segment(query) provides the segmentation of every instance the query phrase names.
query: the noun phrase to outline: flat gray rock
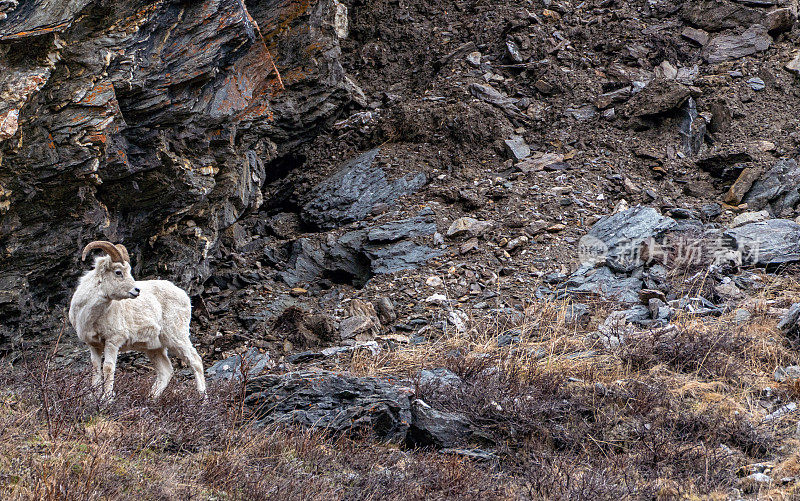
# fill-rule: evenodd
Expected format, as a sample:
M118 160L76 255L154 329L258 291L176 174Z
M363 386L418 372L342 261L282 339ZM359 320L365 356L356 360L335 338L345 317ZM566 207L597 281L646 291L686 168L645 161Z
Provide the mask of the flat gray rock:
M391 383L384 379L365 377L360 378L332 372L299 371L280 375L267 375L255 379L247 386L245 403L262 423L282 423L324 429L334 433L365 434L396 442L404 442L412 421L410 397L414 394L412 388Z
M412 402L411 412L414 420L409 435L409 442L413 445L433 445L437 447L452 447L463 445L471 435L471 429L470 422L463 414L439 411L433 408L422 400L418 399Z
M736 59L757 53L768 49L772 43L772 39L769 34L766 27L759 25L753 25L741 34L730 34L720 35L712 38L703 51L703 57L709 63L714 64Z
M671 218L663 216L656 210L650 207L638 206L604 217L594 224L587 234L581 238L580 244L582 249L586 246L593 246L592 252L600 254L596 257L605 257L609 260L615 261L623 266L635 265L639 255L640 244L651 238L657 237L667 231L676 227L677 223Z
M315 197L303 206L301 213L302 220L321 229L331 229L352 222L364 219L377 203L392 203L400 197L414 192L426 183L426 176L422 173L405 176L394 181L389 181L384 170L374 164L380 149L375 148L349 161L336 173L322 182L314 188Z
M249 377L255 377L265 370L270 365L270 358L268 354L264 353L260 353L257 349L253 347L243 354L230 357L215 363L206 370L206 374L209 379L216 380L239 380L243 377L242 366L244 365Z
M774 217L786 217L793 213L794 208L800 201L800 169L795 159L781 159L768 171L755 181L743 200L753 210L769 209Z
M744 264L765 265L772 265L800 261L800 224L790 220L782 219L773 219L766 221L747 224L727 231L723 234L735 242L738 249L742 251L742 260Z
M374 227L368 231L367 238L371 243L394 242L398 240L433 234L437 231L436 225L431 218L424 216L418 216L416 217L390 222Z
M643 286L643 280L636 276L628 276L615 273L607 267L603 266L596 268L584 265L571 275L563 285L566 291L572 295L579 298L589 294L594 294L617 300L624 303L635 304L639 302L638 292Z

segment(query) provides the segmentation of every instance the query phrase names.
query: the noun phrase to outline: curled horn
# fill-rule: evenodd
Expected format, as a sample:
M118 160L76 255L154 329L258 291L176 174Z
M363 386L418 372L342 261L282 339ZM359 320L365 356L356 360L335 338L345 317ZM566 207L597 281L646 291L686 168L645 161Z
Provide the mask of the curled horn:
M96 249L100 249L107 253L111 258L112 262L124 262L124 257L120 250L110 242L106 241L93 241L86 245L82 254L82 261L84 261L91 250ZM124 256L127 256L127 250L125 250Z
M128 252L125 246L121 244L116 244L115 246L119 251L124 261L130 263L130 257Z

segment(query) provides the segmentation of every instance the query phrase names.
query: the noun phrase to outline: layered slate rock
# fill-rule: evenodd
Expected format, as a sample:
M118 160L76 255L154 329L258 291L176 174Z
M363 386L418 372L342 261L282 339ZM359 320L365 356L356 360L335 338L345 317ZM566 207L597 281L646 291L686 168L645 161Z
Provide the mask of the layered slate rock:
M432 258L442 255L441 251L413 241L420 237L426 237L436 232L436 225L431 215L422 215L386 223L344 233L336 237L327 234L300 238L293 243L286 270L280 274L286 283L292 286L302 283L308 284L321 277L333 276L357 286L363 286L373 275L391 273L407 269L413 269Z
M347 223L361 220L379 203L393 204L400 196L412 193L424 185L427 179L423 173L408 175L393 181L388 179L385 171L374 163L381 149L376 148L361 155L346 163L338 172L321 183L312 190L316 196L302 208L301 216L304 221L321 229L332 229Z
M677 223L671 218L663 216L654 208L642 206L637 206L627 210L601 218L582 239L582 243L589 243L593 241L601 247L600 252L604 252L606 259L624 267L635 265L635 261L638 257L639 246L649 239L655 238L676 227Z
M446 412L435 409L422 400L415 398L415 391L411 383L375 377L356 377L346 374L327 371L299 371L278 375L258 376L247 384L245 402L262 424L284 424L323 429L333 434L372 436L384 440L416 447L432 446L439 448L465 445L472 437L472 424L465 415L454 412Z
M772 219L766 221L747 224L726 231L725 235L734 240L738 250L742 252L742 263L757 265L774 265L800 261L800 225L792 220L780 219Z
M712 38L703 51L703 57L708 63L715 64L743 57L767 50L772 43L772 39L766 27L756 24L739 34L725 34Z
M579 242L579 257L583 263L559 286L564 293L579 297L589 294L602 296L626 303L639 303L638 291L644 286L644 262L642 253L643 245L655 243L668 231L678 229L679 225L674 219L662 215L651 207L638 206L601 218Z
M0 349L6 348L31 325L33 334L61 321L51 312L65 303L82 268L78 251L90 240L124 241L131 252L137 276L161 275L196 293L208 276L221 233L248 211L260 206L269 163L337 117L344 105L363 98L339 64L339 38L343 33L341 7L335 0L252 2L233 0L104 2L99 0L29 0L14 7L0 24L0 247Z
M257 378L248 385L246 403L263 424L280 423L322 428L334 433L364 434L395 442L404 442L412 421L411 398L414 392L411 387L396 385L382 379L364 377L360 378L329 372L300 371L281 375L268 375Z
M753 210L768 209L774 217L785 217L791 215L800 200L800 169L795 159L783 159L778 162L759 179L755 181L743 200Z

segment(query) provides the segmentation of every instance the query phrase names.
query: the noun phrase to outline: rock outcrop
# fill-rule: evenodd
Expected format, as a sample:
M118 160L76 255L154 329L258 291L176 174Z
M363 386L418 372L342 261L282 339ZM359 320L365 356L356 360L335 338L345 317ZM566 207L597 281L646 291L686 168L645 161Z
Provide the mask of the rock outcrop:
M262 203L262 184L275 176L269 164L309 137L320 126L335 118L345 104L363 99L359 90L346 76L339 61L339 39L347 34L345 7L335 0L255 2L233 0L182 2L176 0L117 2L98 0L30 0L11 9L0 22L0 319L0 349L19 339L28 326L44 327L60 323L60 314L52 309L65 304L80 272L79 251L89 240L100 239L124 242L131 251L136 274L169 278L195 293L202 289L222 232Z

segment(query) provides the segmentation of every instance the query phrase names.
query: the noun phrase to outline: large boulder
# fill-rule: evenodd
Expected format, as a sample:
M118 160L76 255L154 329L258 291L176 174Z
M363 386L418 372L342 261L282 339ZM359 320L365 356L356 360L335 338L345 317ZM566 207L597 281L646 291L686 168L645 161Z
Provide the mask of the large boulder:
M388 180L384 170L374 163L381 149L376 148L357 157L343 165L337 173L322 182L311 191L316 195L302 208L301 216L305 222L322 229L329 229L363 219L378 204L389 204L395 202L400 196L412 193L424 185L427 177L422 173L406 176L393 181Z
M413 388L394 384L384 379L364 377L360 378L331 372L298 371L281 375L267 375L256 378L247 385L245 402L262 423L280 423L321 428L334 433L365 434L396 442L404 442L412 420L410 397L414 394Z
M465 444L472 435L472 424L465 415L455 412L444 412L433 408L422 400L416 398L412 382L379 377L356 377L348 374L325 371L298 371L279 375L265 375L254 378L247 383L245 404L252 410L259 422L266 424L277 423L322 429L333 434L370 435L380 439L412 446L452 447Z
M585 261L587 257L604 258L615 263L615 266L630 267L638 263L641 244L652 238L656 238L677 226L676 222L671 218L663 216L654 208L642 206L637 206L632 208L604 217L594 224L587 234L580 240L581 252L581 259Z
M261 189L271 162L336 118L344 105L364 98L346 75L339 61L343 6L336 0L251 2L232 0L106 2L101 0L29 0L10 10L0 27L0 271L0 351L29 331L32 338L62 320L53 312L65 306L82 268L78 252L90 239L123 241L130 248L137 277L161 275L196 293L208 276L221 233L263 202Z
M758 180L754 182L748 193L744 197L743 201L748 204L748 208L755 210L769 209L774 217L786 217L792 215L795 207L800 201L800 169L795 159L783 159L778 162Z
M778 219L772 219L766 221L747 224L726 231L725 236L733 240L737 248L742 254L742 260L744 264L765 265L773 265L800 261L800 225L792 220Z

